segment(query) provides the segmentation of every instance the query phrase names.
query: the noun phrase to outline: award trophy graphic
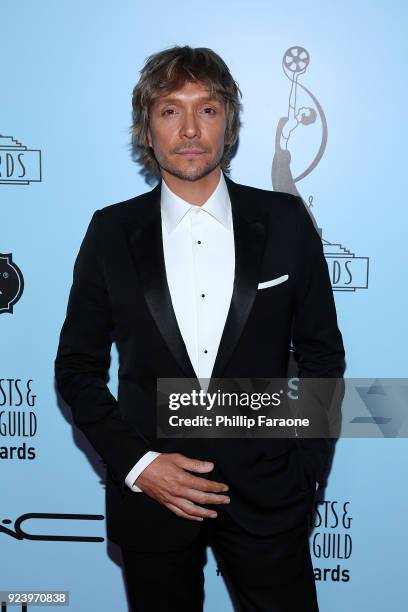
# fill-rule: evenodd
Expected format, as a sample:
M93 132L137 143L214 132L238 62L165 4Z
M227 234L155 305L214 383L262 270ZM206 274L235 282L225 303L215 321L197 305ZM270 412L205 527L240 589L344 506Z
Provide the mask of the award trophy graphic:
M306 73L310 63L310 56L307 50L300 46L292 46L284 54L282 60L283 72L290 82L290 88L287 115L280 118L276 127L275 144L275 151L272 164L272 184L274 190L285 192L302 197L297 188L297 184L317 167L326 149L328 133L327 121L320 103L310 90L300 83L300 77ZM330 241L323 237L323 230L319 227L313 212L313 196L309 196L308 201L305 205L322 240L324 251L330 274L333 290L350 291L368 287L368 279L369 261L368 257L359 257L339 243ZM292 156L290 146L296 133L296 138L303 138L311 127L320 129L320 143L313 159L299 175L294 178L291 166ZM308 105L297 104L300 94L308 100Z

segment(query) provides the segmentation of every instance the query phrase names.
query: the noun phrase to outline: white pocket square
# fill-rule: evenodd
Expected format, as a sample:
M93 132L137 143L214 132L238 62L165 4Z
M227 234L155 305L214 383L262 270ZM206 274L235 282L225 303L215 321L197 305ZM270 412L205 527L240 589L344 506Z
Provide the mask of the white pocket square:
M258 289L262 289L270 287L281 283L285 281L289 278L289 274L285 274L274 279L267 281L262 282L258 284Z

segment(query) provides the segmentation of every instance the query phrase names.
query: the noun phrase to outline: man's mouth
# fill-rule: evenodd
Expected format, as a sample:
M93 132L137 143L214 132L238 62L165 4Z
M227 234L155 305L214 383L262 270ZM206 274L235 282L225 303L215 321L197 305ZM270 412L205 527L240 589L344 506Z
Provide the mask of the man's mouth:
M177 153L181 155L188 156L193 156L203 154L205 151L198 149L190 149L186 150L178 151Z

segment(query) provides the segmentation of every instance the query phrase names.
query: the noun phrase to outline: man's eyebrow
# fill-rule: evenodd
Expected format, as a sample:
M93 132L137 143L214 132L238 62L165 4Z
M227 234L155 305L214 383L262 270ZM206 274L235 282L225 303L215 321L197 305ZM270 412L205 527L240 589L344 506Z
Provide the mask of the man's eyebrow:
M158 98L155 100L156 104L160 105L165 104L175 104L180 102L182 101L178 98L174 98L169 97L165 98ZM203 96L198 98L197 99L198 102L220 102L220 101L219 97Z

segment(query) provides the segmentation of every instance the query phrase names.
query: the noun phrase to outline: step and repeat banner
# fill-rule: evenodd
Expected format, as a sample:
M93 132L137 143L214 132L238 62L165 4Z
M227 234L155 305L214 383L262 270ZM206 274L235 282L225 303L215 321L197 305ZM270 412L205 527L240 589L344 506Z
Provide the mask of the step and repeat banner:
M244 96L239 148L232 162L231 178L237 182L301 195L318 226L329 268L347 359L346 377L403 378L407 375L406 351L407 327L406 245L408 212L404 194L407 84L403 77L407 47L404 25L408 11L404 2L279 2L207 2L203 4L131 1L27 1L20 3L2 2L0 133L0 591L69 591L69 610L128 610L119 549L105 538L105 466L80 431L73 426L70 411L56 393L53 369L59 334L65 314L74 261L93 211L152 189L132 159L130 144L131 94L147 55L176 44L211 47L226 61ZM342 438L338 443L327 486L316 507L310 543L321 612L406 610L408 591L406 578L408 443L385 396L377 389L363 398L360 419L378 429L378 436ZM228 594L209 548L206 568L206 612L233 610ZM113 346L109 387L116 394L118 357Z

